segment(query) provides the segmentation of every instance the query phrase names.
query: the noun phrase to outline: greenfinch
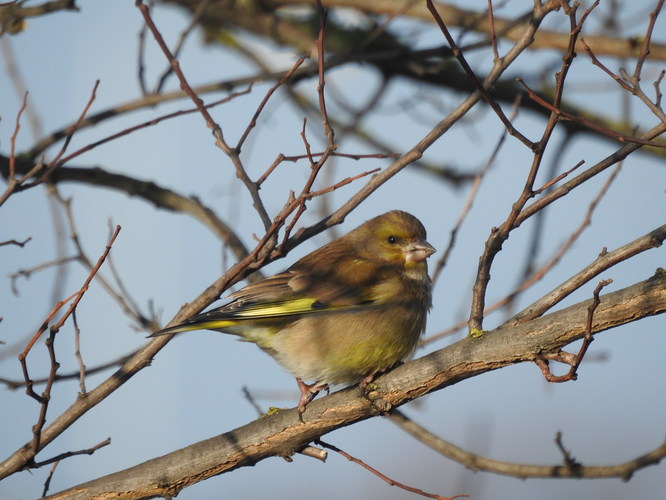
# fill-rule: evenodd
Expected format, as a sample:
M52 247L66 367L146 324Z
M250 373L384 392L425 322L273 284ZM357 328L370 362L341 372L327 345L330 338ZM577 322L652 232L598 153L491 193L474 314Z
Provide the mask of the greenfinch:
M350 232L328 243L299 260L285 271L247 286L229 296L230 302L220 307L195 316L181 324L155 332L151 337L195 330L208 329L236 335L242 340L255 343L295 376L301 392L298 410L303 411L307 403L330 384L353 384L359 382L364 386L376 375L403 360L413 352L426 324L426 317L431 305L431 281L428 275L426 259L436 251L426 240L426 230L417 218L406 212L394 210L369 220Z

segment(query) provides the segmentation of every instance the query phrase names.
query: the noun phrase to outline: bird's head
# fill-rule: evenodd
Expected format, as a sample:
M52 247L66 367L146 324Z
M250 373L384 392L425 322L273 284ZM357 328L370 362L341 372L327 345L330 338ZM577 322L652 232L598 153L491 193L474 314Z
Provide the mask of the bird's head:
M425 269L425 260L436 251L426 240L426 230L420 221L410 214L399 210L394 210L369 220L353 231L355 240L361 246L364 256L374 260L378 259L396 265L403 266L407 269L421 268Z

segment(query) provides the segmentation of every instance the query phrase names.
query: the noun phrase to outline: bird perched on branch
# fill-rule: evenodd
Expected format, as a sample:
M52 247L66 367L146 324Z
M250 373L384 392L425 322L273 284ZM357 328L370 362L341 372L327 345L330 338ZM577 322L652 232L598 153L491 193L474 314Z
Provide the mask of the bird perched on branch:
M308 254L283 272L247 286L229 296L230 302L220 307L195 316L183 323L152 333L152 337L194 330L209 329L240 336L241 340L252 342L272 356L297 379L301 394L298 406L301 413L320 390L328 388L328 384L351 384L360 382L363 387L377 374L400 362L412 353L425 327L427 313L431 306L431 281L428 275L426 260L435 250L426 240L426 230L417 218L403 211L394 210L369 220L352 231Z

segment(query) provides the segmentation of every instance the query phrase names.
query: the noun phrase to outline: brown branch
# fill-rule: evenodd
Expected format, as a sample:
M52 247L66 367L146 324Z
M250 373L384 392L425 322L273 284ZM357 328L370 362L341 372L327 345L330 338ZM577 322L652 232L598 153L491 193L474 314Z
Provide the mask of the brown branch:
M17 283L18 279L21 277L29 278L32 274L52 267L56 267L77 260L79 256L76 255L45 262L26 269L19 269L15 272L9 275L12 290L13 294L17 296L19 295Z
M509 134L515 137L530 149L534 149L534 143L517 130L513 125L511 121L505 114L497 102L489 93L487 89L484 85L478 78L467 62L462 52L458 47L434 5L432 0L426 0L426 6L431 13L452 50L454 55L459 62L477 90L481 95L484 100L501 120ZM496 57L496 61L500 58Z
M320 110L320 114L325 134L327 138L327 145L326 150L329 154L337 149L334 138L334 131L329 121L324 90L325 86L325 39L326 29L327 11L324 7L321 0L317 0L317 8L319 12L320 22L319 33L316 42L318 61L318 80L317 91Z
M351 197L336 211L320 222L310 227L299 230L290 239L285 246L285 250L289 250L297 245L302 241L330 227L343 221L350 212L382 185L407 166L420 159L425 151L467 113L481 98L480 92L475 91L465 99L447 116L434 126L430 132L400 158L376 175L355 195ZM503 58L495 63L483 82L483 86L491 86L496 83L502 74L530 44L541 22L547 14L559 7L549 2L548 4L538 5L532 14L532 20L516 44L507 52Z
M515 327L495 330L475 339L465 338L445 348L405 364L378 378L372 392L366 396L355 387L339 391L310 403L300 419L298 409L285 410L273 415L268 415L237 429L148 461L126 470L82 484L50 497L54 499L88 498L113 492L117 498L147 498L153 496L173 496L188 485L243 466L253 465L269 456L287 456L332 430L381 414L414 399L471 377L520 362L533 361L539 352L553 352L584 336L587 322L586 310L593 301L589 300ZM625 289L602 296L594 317L592 331L595 335L608 329L652 315L666 312L666 278L662 273ZM19 452L0 465L0 478L16 466L21 456ZM87 399L96 396L92 390Z
M163 115L127 128L89 144L73 152L69 155L61 160L59 164L64 164L81 155L97 147L132 133L138 130L156 125L163 121L179 117L199 111L197 107L178 111ZM246 89L236 92L230 93L227 97L217 100L205 105L207 109L229 102L239 96L245 95L250 92L252 87L248 86Z
M260 187L268 177L281 163L286 161L295 163L306 158L312 162L313 158L322 156L325 152L311 152L308 154L287 156L282 153L279 154L274 161L258 179L256 182ZM362 154L344 153L336 151L331 153L331 157L337 157L355 160L357 160L372 158L393 158L401 155L397 153L387 153L389 154L379 153Z
M372 170L362 172L354 176L347 177L341 180L334 184L316 191L312 191L306 195L307 199L315 198L334 191L355 181L366 176L375 174L381 170L380 167Z
M550 370L548 363L548 359L556 359L559 361L566 359L561 356L562 352L558 351L555 356L550 358L546 355L538 355L535 360L536 364L541 370L546 380L552 383L560 383L577 379L577 371L590 345L594 339L592 332L593 315L600 302L599 294L604 287L612 283L612 279L600 281L593 294L593 301L588 308L586 328L584 337L578 352L571 360L564 361L570 365L569 371L565 374L558 376L554 375Z
M110 437L97 444L90 448L79 450L64 452L46 460L35 463L35 467L40 467L54 463L73 456L84 455L91 455L101 448L102 448L111 444L111 439Z
M55 183L66 182L79 182L94 186L101 186L121 191L131 196L139 197L157 207L189 215L209 229L229 248L238 260L244 259L249 252L245 245L230 227L214 213L212 209L203 204L200 200L184 196L149 181L143 181L125 175L112 173L100 168L88 168L62 167L52 174L50 181ZM34 167L29 163L19 163L17 166L20 172L27 171Z
M194 30L197 26L210 2L210 0L200 0L193 12L188 24L181 33L173 51L174 58L178 58L188 37ZM159 79L153 92L153 94L159 94L162 90L168 78L173 73L173 69L170 64L164 71Z
M18 247L23 248L28 242L32 240L32 237L29 237L24 240L20 241L13 239L0 242L0 246L11 245L20 246Z
M224 138L221 127L212 117L201 99L193 90L181 69L178 61L173 55L164 40L158 28L154 23L150 13L150 9L140 0L136 0L135 4L141 13L145 22L166 58L169 62L180 83L181 88L197 107L207 126L211 130L214 137L216 146L228 156L234 165L237 177L243 182L253 201L253 205L266 229L272 226L272 222L264 206L260 196L258 186L248 176L240 159L239 151L229 146ZM268 244L271 240L266 240L264 244Z
M60 462L54 462L44 483L44 487L42 493L42 498L46 496L50 487L50 485L51 481L59 463Z
M101 111L88 116L80 122L78 130L92 127L107 120L133 112L148 108L152 108L158 105L187 97L184 91L176 91L155 95L148 95ZM232 92L236 88L241 87L250 88L255 82L279 77L284 72L275 72L263 76L259 75L197 86L193 90L197 93L210 93L222 91ZM68 125L63 128L55 131L35 144L25 155L30 158L35 158L42 154L45 150L65 137L72 125ZM215 103L211 103L206 106L211 106Z
M315 161L306 133L307 118L304 118L301 134L306 156L310 163L310 173L298 197L294 198L293 193L290 193L290 198L279 214L278 220L284 220L293 213L291 220L285 227L282 242L273 254L273 256L283 255L293 229L306 209L306 202L319 194L312 192L312 188L317 177L328 160L339 146L334 142L335 133L329 122L326 106L326 100L324 91L325 85L325 40L327 12L319 0L317 6L320 21L318 34L316 42L318 70L318 80L317 91L320 117L327 140L326 146L319 158ZM327 190L323 190L320 194L337 189L334 185ZM352 181L348 179L339 185L343 185Z
M534 184L545 154L546 148L558 122L556 113L551 113L540 140L531 147L534 154L530 169L526 177L523 189L518 198L513 204L505 221L497 228L493 228L479 260L476 279L472 291L472 301L468 323L470 334L476 335L483 331L483 323L487 288L490 281L490 271L495 258L501 250L504 243L509 237L510 233L519 226L519 218L528 201L535 196ZM580 21L576 21L576 14L577 4L568 12L570 23L570 36L568 48L562 59L562 64L560 70L556 75L555 94L553 100L555 108L560 105L564 89L564 84L575 55L575 45L583 25L590 12L597 6L595 2L581 17Z
M87 376L102 372L110 369L119 367L137 352L133 351L114 360L103 363L100 364L91 368L85 366L85 371L84 375ZM27 386L25 380L17 380L0 377L0 384L3 384L9 390L16 390ZM57 374L55 377L54 382L76 379L80 379L81 375L80 369L76 371L64 374ZM39 385L46 384L49 379L47 378L31 379L33 385Z
M636 143L628 143L601 161L581 173L569 181L539 198L530 205L524 208L515 221L516 227L536 213L560 198L564 196L588 180L597 175L606 169L622 161L632 153L642 146ZM662 123L645 133L641 136L650 139L656 137L666 132L666 123Z
M61 159L68 147L71 140L76 132L79 128L81 123L84 119L96 97L96 92L101 81L97 80L94 85L89 99L83 110L74 124L69 129L60 150L47 166L45 170L38 179L34 181L31 185L35 185L40 184L48 180L49 176L56 170L64 165L68 158Z
M74 310L72 316L74 328L75 342L75 357L79 366L79 385L80 391L79 396L84 398L87 393L85 382L86 368L81 351L80 344L80 330L77 319L76 310Z
M16 140L21 127L21 117L27 106L27 91L24 95L22 104L16 116L14 131L10 139L10 154L8 164L7 187L3 194L0 197L0 206L2 206L5 202L19 187L25 179L27 174L24 175L20 180L15 178L16 174L16 159L15 152Z
M641 76L643 66L650 52L651 42L656 20L664 5L664 0L659 0L657 4L650 14L650 18L646 32L641 45L641 49L637 61L632 80L638 84Z
M310 174L297 199L290 204L293 208L289 212L296 211L290 222L285 228L282 245L278 248L278 252L282 251L289 238L294 227L306 209L306 201L315 196L311 191L315 181L319 173L333 153L337 150L338 146L335 142L335 134L328 117L325 93L325 42L327 15L327 11L322 4L321 0L317 0L317 8L320 20L318 35L316 40L318 77L317 91L320 117L327 140L326 146L321 156L315 162L305 131L306 118L303 123L302 137L311 168Z
M656 92L655 101L650 100L641 87L640 83L643 66L650 52L651 42L656 20L664 5L664 0L660 0L655 8L650 14L650 20L644 37L640 54L637 59L633 74L629 75L624 69L620 69L621 76L614 73L597 58L594 52L584 40L582 41L586 52L590 56L592 63L600 68L625 90L640 98L643 103L664 123L666 123L666 114L661 107L661 96L658 83L664 76L660 76L655 84Z
M110 250L121 229L118 225L113 235L106 247L104 252L90 272L79 291L57 304L34 335L18 358L23 371L26 389L26 393L40 404L40 412L37 422L33 427L33 438L30 444L23 450L25 454L25 465L34 467L34 456L46 445L42 441L42 431L46 422L46 414L49 404L51 391L59 365L56 359L54 343L56 335L66 320L73 312L89 287L90 283L99 270ZM50 360L50 372L43 392L39 396L33 389L34 380L30 379L27 362L27 357L35 343L46 330L50 322L65 304L71 301L69 307L57 322L50 327L50 334L46 342Z
M524 83L521 78L516 79L524 86L530 98L561 119L573 121L618 141L626 143L632 143L659 148L664 148L666 145L658 141L652 141L643 139L639 137L630 136L607 128L591 121L581 116L575 116L563 110L556 106L549 103L539 96Z
M302 64L305 60L305 57L300 57L292 66L289 70L282 75L278 80L268 91L260 103L243 133L237 143L235 149L240 153L245 142L251 131L256 125L259 116L265 107L268 101L277 90L279 88L288 80L292 77L294 73ZM257 184L262 184L258 180Z
M567 280L538 300L528 306L501 326L508 327L540 316L583 285L607 269L644 251L660 247L666 238L666 224L611 252L604 249L596 260L578 273Z
M445 440L422 427L401 412L396 410L390 416L390 420L413 437L435 451L463 465L473 471L483 471L525 479L530 478L582 478L586 479L607 478L619 478L626 481L638 470L657 464L666 457L666 441L656 448L627 462L615 465L596 466L592 465L582 465L573 460L559 442L557 447L563 450L563 464L544 465L524 464L495 460L467 451Z
M391 486L395 486L406 491L428 498L439 500L453 500L457 498L467 498L469 495L464 494L447 497L426 492L420 489L412 487L392 479L359 459L349 454L335 446L319 439L315 442L338 453L348 460L356 464L369 471Z
M493 4L492 0L488 0L487 5L489 34L490 38L490 42L492 46L494 58L496 60L500 58L497 46L497 40L495 28L494 15L493 8Z
M661 109L661 103L663 94L662 94L660 86L666 75L666 70L662 70L659 75L659 76L653 85L655 89L655 105Z
M405 10L405 0L388 0L380 2L358 2L358 0L327 0L326 4L329 8L338 7L351 7L371 15L393 15L401 13L410 18L431 21L432 16L424 2L411 2ZM437 2L437 10L446 25L489 35L491 30L487 13L481 10L466 9L452 3ZM596 53L618 58L636 58L642 49L641 38L599 36L586 37ZM529 11L522 15L513 16L510 19L494 16L492 20L496 36L517 43L533 19ZM545 29L541 29L533 36L532 49L551 49L566 51L570 41L569 33ZM268 5L276 7L299 4L315 5L316 0L269 0ZM657 60L666 60L666 44L651 44L651 57ZM583 50L577 43L576 51Z

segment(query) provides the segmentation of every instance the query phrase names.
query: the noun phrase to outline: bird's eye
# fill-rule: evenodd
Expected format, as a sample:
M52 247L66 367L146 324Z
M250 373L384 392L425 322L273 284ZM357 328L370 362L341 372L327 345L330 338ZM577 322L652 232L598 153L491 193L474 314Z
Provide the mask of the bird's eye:
M391 235L387 237L387 242L392 245L396 244L398 240L396 239L398 238L392 235Z

